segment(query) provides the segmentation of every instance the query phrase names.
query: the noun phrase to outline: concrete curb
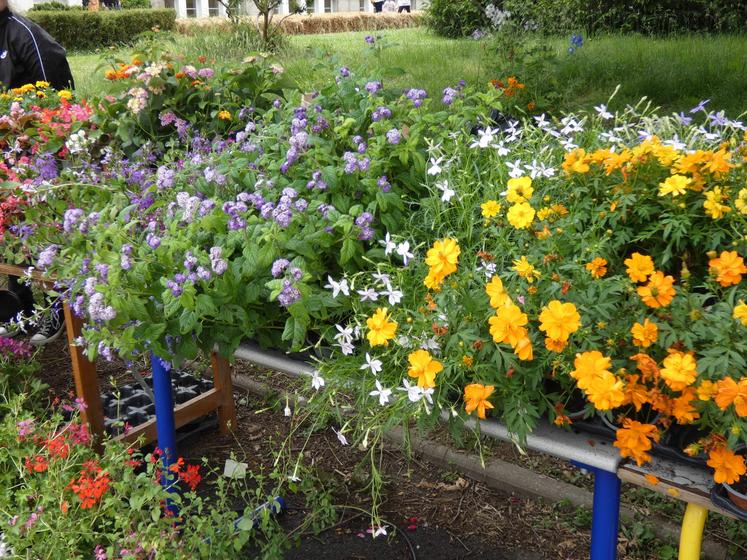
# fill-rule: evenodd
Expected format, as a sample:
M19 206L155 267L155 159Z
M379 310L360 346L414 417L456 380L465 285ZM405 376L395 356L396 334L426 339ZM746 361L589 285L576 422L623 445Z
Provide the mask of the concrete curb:
M551 503L567 500L574 506L591 509L593 504L593 493L573 485L496 458L485 461L484 468L479 456L466 453L424 438L409 434L409 441L412 451L424 457L435 465L447 469L454 469L474 480L484 483L490 488L532 499L541 499ZM298 395L276 390L265 384L240 374L233 374L234 385L258 396L265 398L275 396L288 400L293 407L303 403L304 399ZM680 527L666 519L657 517L649 519L652 530L658 538L679 540ZM725 547L715 541L703 538L702 549L707 560L725 560L727 555ZM405 435L403 429L398 427L385 433L385 439L401 448L405 441ZM635 519L635 511L631 508L622 504L620 514L623 519L631 520Z

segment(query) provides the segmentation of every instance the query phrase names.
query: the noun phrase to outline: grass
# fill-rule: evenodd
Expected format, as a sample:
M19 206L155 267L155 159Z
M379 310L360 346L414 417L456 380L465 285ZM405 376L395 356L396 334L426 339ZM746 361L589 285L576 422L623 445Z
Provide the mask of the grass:
M690 36L656 39L633 36L609 36L587 39L585 45L572 56L566 54L567 38L556 38L547 40L558 57L556 63L545 70L546 76L518 77L540 85L555 83L560 95L562 109L571 110L606 102L616 86L621 85L612 107L634 104L645 96L668 112L686 110L702 99L711 98L710 108L726 110L729 116L736 117L747 109L747 35L741 36ZM437 37L422 27L377 32L389 45L376 60L368 59L372 72L382 74L390 86L424 88L436 98L444 87L453 85L462 78L468 83L484 83L500 76L501 57L490 50L489 43L463 39L456 40ZM316 69L315 60L320 51L338 63L355 68L366 62L363 45L366 32L345 33L289 36L279 58L303 90L310 91L328 82L333 77ZM247 38L231 43L224 32L193 37L177 36L172 41L175 52L200 54L226 61L240 60L254 47ZM79 92L85 96L101 94L106 86L105 80L94 70L100 62L100 54L74 54L69 58ZM121 56L128 51L117 51Z

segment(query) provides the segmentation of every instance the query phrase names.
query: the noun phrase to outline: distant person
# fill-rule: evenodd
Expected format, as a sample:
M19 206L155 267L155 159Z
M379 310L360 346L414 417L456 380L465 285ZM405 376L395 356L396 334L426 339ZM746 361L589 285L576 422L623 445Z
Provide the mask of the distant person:
M381 13L383 9L384 1L385 0L376 1L372 0L372 4L374 8L374 13Z
M66 57L66 52L52 37L34 22L16 14L9 9L8 0L0 0L0 85L6 89L20 87L28 83L34 84L38 81L48 82L55 89L72 89L74 85L72 75Z
M397 2L398 10L397 8L398 13L407 12L407 13L411 13L411 0L397 0Z
M0 89L10 89L40 82L45 82L55 89L72 89L74 85L65 50L47 33L35 23L11 11L7 0L0 0ZM29 341L35 345L42 345L52 341L60 335L64 324L59 302L54 302L51 311L42 317L37 331ZM18 278L10 276L8 280L8 287L18 298L22 307L22 311L27 317L31 315L33 306L33 296L30 286L18 282ZM14 336L21 332L21 328L12 326L8 328L0 325L0 336Z
M395 0L385 0L383 7L383 12L387 13L391 13L396 12L397 8L397 5Z

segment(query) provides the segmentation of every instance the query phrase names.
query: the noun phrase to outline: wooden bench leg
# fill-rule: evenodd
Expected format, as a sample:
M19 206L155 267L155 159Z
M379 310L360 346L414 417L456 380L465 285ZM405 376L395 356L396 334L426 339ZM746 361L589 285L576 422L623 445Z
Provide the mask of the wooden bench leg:
M219 393L219 398L220 404L217 409L220 433L225 435L236 428L236 415L231 374L231 367L227 359L215 352L211 352L211 362L215 388Z
M81 334L83 323L81 319L75 316L69 306L65 303L64 312L67 335L71 357L71 361L77 396L83 399L87 407L81 414L81 421L88 423L89 431L96 445L100 445L104 434L104 414L99 389L95 364L88 360L81 347L76 346L74 342Z

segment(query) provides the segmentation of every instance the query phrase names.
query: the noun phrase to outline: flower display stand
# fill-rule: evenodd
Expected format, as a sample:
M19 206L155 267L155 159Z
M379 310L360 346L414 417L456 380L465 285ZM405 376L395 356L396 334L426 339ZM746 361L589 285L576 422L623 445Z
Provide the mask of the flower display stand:
M119 435L115 439L131 442L135 442L142 436L144 444L160 439L158 423L166 423L161 429L164 433L175 430L214 411L217 412L219 429L222 434L227 433L231 426L236 426L236 417L231 376L231 370L229 361L214 352L210 356L214 383L213 388L181 404L174 405L169 391L168 398L169 404L164 405L164 396L159 403L156 397L156 417L132 428L126 433ZM64 305L65 324L77 397L82 398L86 404L86 408L81 414L81 420L88 424L90 432L97 442L101 442L104 435L104 413L99 388L95 363L88 360L82 348L76 345L75 341L82 333L83 321L75 315L68 306ZM46 286L51 285L54 280L33 269L29 274L25 268L0 262L0 274L7 274L19 277L31 277L33 281ZM153 391L158 395L163 395L165 388L170 387L171 379L154 367L154 386L159 383L159 390ZM170 452L175 453L173 441L167 441ZM163 448L163 444L159 440L159 445Z
M542 420L527 438L526 448L560 458L594 474L594 488L590 560L615 560L617 556L621 482L642 486L687 503L680 534L679 560L696 560L700 558L703 531L709 510L737 519L731 512L716 506L708 495L713 482L711 474L702 468L655 456L649 464L639 467L634 463L622 460L617 449L608 441L586 433L576 433L553 426ZM265 350L252 343L243 343L236 352L235 357L294 376L310 376L314 368L310 364L289 358L281 353ZM514 441L506 426L497 421L489 419L479 423L480 433L499 440ZM474 428L478 422L469 418L464 425ZM654 485L645 475L654 475L659 481ZM447 421L451 414L442 411L442 420Z

